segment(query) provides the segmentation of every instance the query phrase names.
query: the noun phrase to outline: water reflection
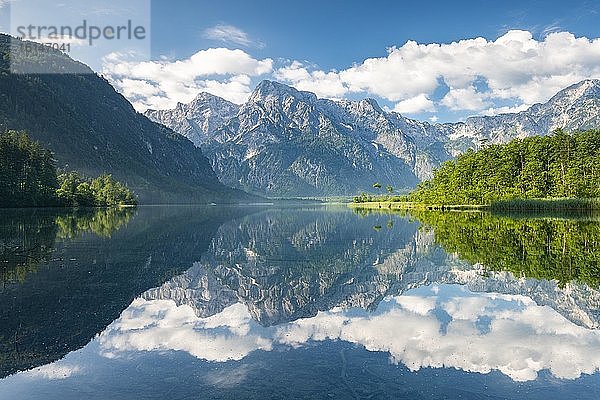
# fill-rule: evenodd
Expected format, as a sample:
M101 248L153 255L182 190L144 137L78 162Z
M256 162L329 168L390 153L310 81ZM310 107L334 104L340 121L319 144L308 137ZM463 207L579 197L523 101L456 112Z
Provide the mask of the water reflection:
M556 377L569 379L596 372L600 366L600 332L575 325L549 307L541 307L527 297L521 296L475 293L453 285L442 285L413 290L402 296L385 297L371 313L363 309L337 307L314 316L275 326L264 327L257 323L244 304L237 303L210 317L201 318L187 305L177 306L173 301L137 299L99 338L102 356L121 357L135 351L184 351L198 358L213 361L239 360L256 350L270 351L282 346L294 348L310 344L316 341L341 340L363 346L366 350L388 352L393 363L401 363L413 371L426 367L452 367L466 371L484 373L497 369L516 381L534 380L540 370L548 370Z
M0 382L0 393L64 396L65 389L93 385L114 397L163 397L173 394L157 390L154 378L165 379L161 387L171 387L182 398L201 391L208 397L264 397L265 392L304 397L320 387L333 395L390 397L401 389L410 399L423 397L425 381L434 381L448 397L483 398L489 389L502 398L561 398L567 389L582 398L598 395L600 383L584 377L600 369L600 294L596 272L598 222L591 220L511 219L482 214L357 214L342 208L244 210L209 208L202 212L158 208L141 212L109 237L80 236L54 247L67 259L82 260L68 272L75 273L84 265L104 265L108 271L93 278L97 270L84 267L74 283L62 284L60 301L46 293L42 301L46 313L59 311L62 326L48 329L49 319L36 314L31 296L20 304L29 304L26 313L11 305L3 309L9 320L28 319L29 331L40 330L30 342L20 341L21 349L52 354L29 365L43 365L89 342L85 347L56 362L14 375ZM16 287L19 296L57 278L57 269L48 263L49 274L41 270ZM62 351L46 351L32 343L52 339L77 332L77 340L62 340ZM44 386L49 392L33 392L27 382ZM56 305L66 301L77 304L61 311ZM378 392L369 393L376 380L382 381ZM395 383L401 375L407 386L400 389ZM570 379L574 386L561 382L557 390L556 379ZM14 334L14 327L3 331L4 338ZM455 382L468 382L468 390ZM329 383L322 388L315 380ZM577 389L584 380L587 386Z
M52 210L11 210L0 215L3 285L0 290L0 375L4 376L16 371L51 362L84 345L111 322L143 291L161 284L171 277L188 269L206 248L220 223L246 212L234 209L217 211L209 208L174 207L170 208L141 208L137 210L100 210L67 214Z
M548 369L559 378L577 378L583 373L594 373L600 365L600 358L588 354L600 354L600 332L588 328L598 328L600 292L584 283L520 278L509 272L497 272L465 262L463 253L450 255L442 250L450 234L422 228L412 218L374 215L359 220L344 212L313 212L302 213L270 212L250 216L223 225L199 263L182 275L141 295L99 339L104 355L113 356L126 351L181 350L203 359L214 361L238 360L257 350L271 350L278 345L298 346L317 340L343 340L361 345L370 350L388 352L393 360L416 370L422 367L452 367L475 372L501 371L516 381L534 380L539 371ZM463 234L453 242L480 249L484 244L466 240L464 235L475 236L464 227L476 227L489 234L488 220L478 224L472 222L473 215L453 213L440 226ZM383 217L387 220L385 233L371 228L380 225ZM552 272L560 268L547 268L545 277ZM506 247L508 259L514 249ZM515 257L523 254L520 247ZM561 221L567 225L574 221Z
M549 273L561 271L547 263L547 279L533 279L501 270L495 271L484 264L473 263L460 252L446 251L442 235L428 225L422 226L411 216L373 214L359 218L343 210L329 211L265 211L264 212L222 224L206 252L194 267L160 287L142 294L145 299L171 299L193 307L199 317L212 315L237 302L245 304L253 318L264 326L273 325L311 316L334 307L357 307L373 310L385 296L398 295L410 289L433 284L461 284L473 291L528 296L540 305L548 305L576 324L590 328L600 327L600 292L597 287L575 281L564 283ZM457 243L475 246L468 238L460 235ZM510 258L513 250L522 255L521 250L508 247L503 257ZM393 226L383 231L372 230L375 225L386 226L391 221ZM452 213L458 220L462 222L463 214Z
M499 271L509 271L518 276L532 277L538 279L557 280L563 285L572 281L582 282L594 287L600 286L600 219L587 217L563 218L530 218L493 215L488 213L451 212L441 213L428 211L424 212L410 211L412 215L435 232L436 241L449 253L457 253L460 258L472 263L480 263L490 270Z
M68 238L72 239L86 232L90 232L97 236L102 237L110 238L112 234L126 225L135 214L137 210L133 208L107 208L109 209L81 210L76 210L70 213L56 215L56 223L58 227L58 237L62 239Z
M130 208L112 208L107 209L49 210L13 210L0 212L0 274L4 285L13 282L23 283L29 274L35 272L40 264L46 262L50 259L57 239L74 238L86 232L90 232L99 236L110 237L110 235L128 222L136 211Z

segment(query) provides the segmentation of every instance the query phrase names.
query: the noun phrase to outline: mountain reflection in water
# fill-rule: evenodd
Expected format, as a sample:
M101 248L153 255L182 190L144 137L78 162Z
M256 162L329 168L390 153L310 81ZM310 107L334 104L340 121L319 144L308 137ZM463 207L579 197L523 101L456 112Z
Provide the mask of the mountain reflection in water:
M252 391L300 395L299 375L317 373L329 382L333 395L344 389L353 397L367 396L367 381L354 373L350 365L362 365L363 372L379 366L379 378L403 375L407 386L402 389L382 382L377 395L386 398L401 389L416 399L439 384L438 393L449 393L452 379L470 382L469 395L461 394L464 398L483 398L484 386L500 397L557 398L575 390L580 398L592 398L600 393L599 381L584 377L600 369L600 294L596 272L600 223L592 219L521 219L469 213L357 214L343 208L278 208L235 212L231 209L219 219L206 217L193 226L190 212L171 222L170 233L155 241L128 241L141 261L152 255L153 269L168 264L187 265L187 270L137 294L116 320L106 323L86 346L55 362L0 380L0 393L32 394L25 383L34 381L52 396L82 385L96 385L99 376L110 384L112 397L123 397L123 376L140 383L136 389L142 391L152 373L162 376L184 369L199 390L226 390L211 393L211 397L246 395ZM255 370L266 369L269 364L290 381L285 388L272 386L275 378L259 383L249 380ZM343 359L342 373L315 361L335 348ZM154 230L171 219L153 219L141 214L127 224ZM430 374L429 369L437 371L433 387L411 386ZM207 228L207 223L213 230L201 240L191 232ZM387 356L387 371L374 357ZM301 373L293 365L297 362L310 369ZM557 391L553 380L559 379L561 389ZM127 245L117 250L127 254ZM156 265L155 254L163 254Z

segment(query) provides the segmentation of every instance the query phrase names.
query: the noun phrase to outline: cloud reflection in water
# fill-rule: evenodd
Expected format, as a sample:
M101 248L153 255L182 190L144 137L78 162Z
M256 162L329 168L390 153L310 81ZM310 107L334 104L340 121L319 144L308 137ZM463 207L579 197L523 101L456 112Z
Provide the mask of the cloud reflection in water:
M373 313L358 309L337 308L320 312L316 316L270 327L262 326L252 319L245 304L237 303L208 318L198 318L189 305L178 306L171 300L136 300L98 338L102 354L107 357L118 357L128 352L145 351L184 351L197 358L219 362L241 359L256 350L270 351L276 347L298 348L308 343L329 340L341 340L359 345L371 351L388 352L393 363L400 363L415 371L424 367L443 368L455 368L466 371L484 373L497 369L517 382L535 380L539 371L548 370L557 378L574 379L584 373L591 374L600 369L600 332L575 325L549 307L539 306L526 296L471 292L459 285L440 285L414 289L405 295L385 298Z

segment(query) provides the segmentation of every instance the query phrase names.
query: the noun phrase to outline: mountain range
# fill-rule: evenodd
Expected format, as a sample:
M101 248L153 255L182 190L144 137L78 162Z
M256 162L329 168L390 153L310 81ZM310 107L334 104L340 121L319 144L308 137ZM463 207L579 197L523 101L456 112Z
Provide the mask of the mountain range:
M515 138L548 134L558 128L571 131L600 127L600 80L586 80L560 91L545 104L536 104L522 112L496 115L470 117L463 122L436 124L415 120L382 109L373 98L356 101L320 99L315 94L271 81L260 82L245 104L237 105L209 93L201 93L189 104L180 104L170 110L146 110L145 115L181 134L203 149L219 179L225 184L253 193L270 196L303 196L348 195L364 191L373 191L372 184L378 182L398 188L410 188L420 181L431 177L434 169L443 162L471 148L477 149L486 144L503 143Z
M143 116L102 77L63 53L49 49L33 58L24 53L19 40L6 35L0 37L0 129L25 130L34 139L53 152L59 168L78 171L91 177L109 172L132 188L142 203L197 203L254 201L258 196L279 197L301 197L351 195L364 191L376 192L374 182L400 189L413 188L418 182L430 178L436 167L468 149L534 135L545 135L558 128L573 131L599 127L600 120L600 80L586 80L562 90L544 104L537 104L519 113L472 117L463 122L438 124L415 120L384 109L372 98L357 101L321 99L312 93L268 80L261 82L244 104L238 105L211 94L201 93L189 104L178 104L173 110L147 110ZM18 71L31 71L32 65L46 74L25 74Z

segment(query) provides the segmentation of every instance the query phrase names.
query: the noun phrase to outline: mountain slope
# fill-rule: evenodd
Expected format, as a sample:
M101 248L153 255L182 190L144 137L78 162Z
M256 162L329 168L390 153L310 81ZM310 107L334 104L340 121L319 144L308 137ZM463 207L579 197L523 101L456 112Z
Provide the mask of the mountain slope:
M418 180L411 169L409 151L401 159L378 143L375 136L365 137L361 131L355 132L356 125L352 126L326 107L313 93L299 91L274 82L264 81L256 89L248 101L228 124L216 131L215 139L203 146L209 156L216 173L222 178L224 183L241 187L247 190L270 195L309 195L313 196L349 194L370 187L377 180L397 186L411 186ZM403 142L405 147L411 147L411 143L398 135L396 143Z
M452 146L463 152L467 147L477 148L485 143L505 143L513 139L547 134L557 129L563 129L570 132L581 130L594 129L600 127L600 80L594 79L579 82L560 91L547 102L542 104L536 104L524 111L493 116L468 117L464 123L444 124L439 127L448 137Z
M171 110L148 110L144 113L152 120L167 126L191 140L198 147L210 139L208 134L223 126L238 113L239 106L219 97L203 92L198 95L191 103L186 104L178 103L175 109Z
M226 187L220 183L202 152L189 141L166 127L155 123L135 111L129 102L114 90L106 80L98 76L82 64L76 62L59 52L50 51L35 60L37 66L42 66L53 72L60 72L65 65L71 70L77 68L88 73L74 74L62 74L58 73L38 75L14 74L10 72L10 45L14 52L20 52L19 41L8 36L0 35L0 52L3 56L0 62L0 129L27 130L32 137L54 152L59 167L73 169L89 175L97 175L107 172L124 182L138 194L141 203L153 203L182 202L186 203L227 202L244 198L244 194ZM13 69L23 68L23 63L32 62L25 57L13 57Z
M312 93L299 91L291 87L271 81L262 81L251 96L225 124L214 130L199 128L208 126L203 118L195 119L195 137L204 137L200 144L220 179L226 184L253 192L274 196L303 196L346 195L370 188L376 180L397 187L413 187L423 175L419 164L424 164L426 169L450 157L442 147L433 158L425 153L415 155L415 141L403 131L427 130L423 125L411 126L401 116L384 112L374 100L369 99L357 102L337 102L318 98ZM162 112L150 111L145 115L189 136L181 126L187 123L176 115L181 113L176 109ZM204 109L209 103L195 106Z
M433 124L406 118L394 112L385 112L372 98L358 101L318 99L313 93L301 91L276 82L264 81L259 84L247 102L239 107L211 95L201 94L189 105L178 105L175 110L149 111L145 115L189 137L204 150L219 178L226 184L261 194L281 196L328 195L347 195L370 189L376 181L396 187L412 187L417 181L431 178L433 170L443 162L471 148L477 149L488 143L504 143L514 138L548 134L558 128L573 131L600 127L600 80L586 80L561 91L545 104L537 104L519 113L472 117L460 123Z

